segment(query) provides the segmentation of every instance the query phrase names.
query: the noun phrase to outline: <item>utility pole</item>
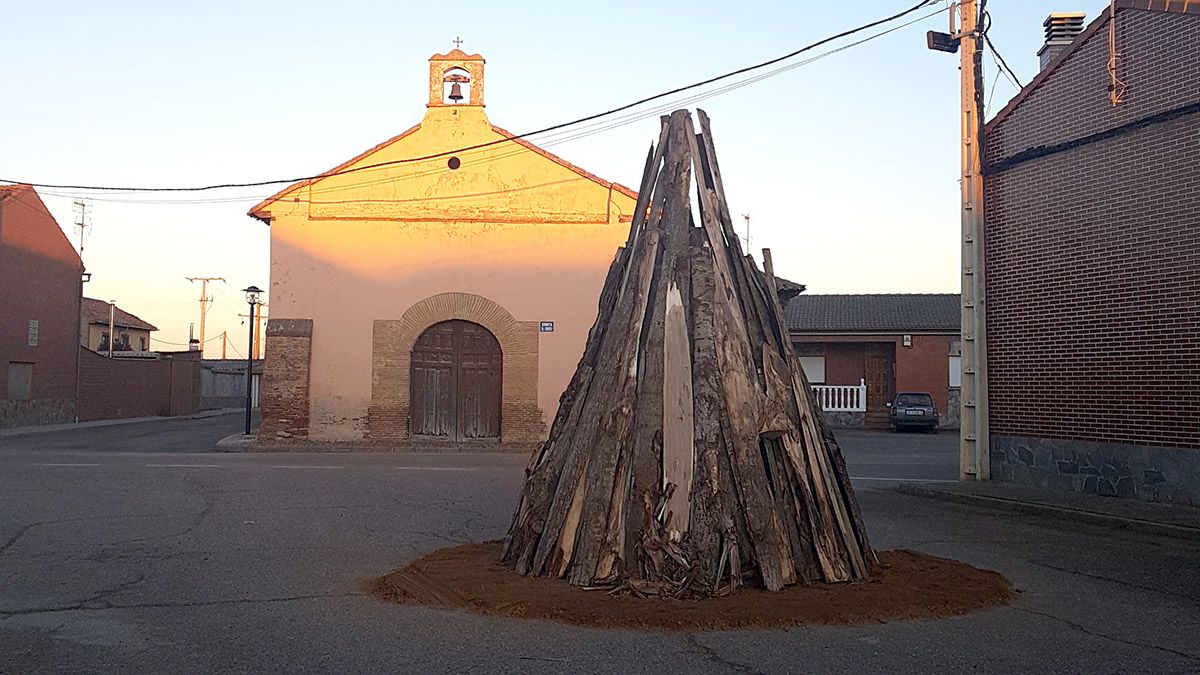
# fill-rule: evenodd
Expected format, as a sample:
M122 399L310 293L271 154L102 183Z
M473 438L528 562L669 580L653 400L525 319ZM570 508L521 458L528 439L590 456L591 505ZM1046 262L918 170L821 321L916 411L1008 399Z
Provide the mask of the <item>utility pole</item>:
M980 39L978 28L979 0L964 0L960 5L960 31L963 47L960 59L962 111L962 317L961 329L962 351L960 459L960 477L965 479L990 480L990 445L986 359L985 224L983 170L983 117L984 93Z
M108 358L113 359L113 347L115 339L115 301L110 301L110 316L109 323L108 346Z
M82 200L75 200L73 203L73 210L76 214L75 227L79 229L80 242L79 247L79 252L81 260L84 248L84 238L85 230L90 224L88 216L88 211L90 208L90 204Z
M255 332L254 337L254 358L258 359L262 358L262 345L261 341L262 325L266 320L267 316L263 310L268 307L268 303L263 302L258 304L259 310L259 314L258 318L255 322L254 328Z
M207 283L211 281L218 281L225 282L225 278L215 277L201 277L197 278L187 277L190 282L194 282L198 281L202 283L200 298L200 333L199 338L200 344L201 358L203 358L203 353L205 346L205 321L208 304L211 300L207 293Z
M222 357L221 355L222 360L226 360L226 352L228 339L227 336L227 331L223 331L222 334Z
M264 313L260 311L253 328L253 335L252 348L253 358L258 359L262 357L262 351L261 334L262 324L268 320L268 316ZM263 302L259 302L256 307L264 308L268 307L268 303ZM248 318L248 315L242 315L237 315L242 318Z
M982 0L963 0L950 7L950 35L929 31L926 45L931 49L948 52L960 51L961 129L961 299L960 479L990 480L990 444L987 382L985 280L985 228L983 166L983 106L984 90L978 21ZM954 24L954 10L957 5L959 25L956 31Z
M751 214L745 213L740 216L744 219L746 231L745 239L746 241L745 251L750 251L751 240L750 233L750 224Z

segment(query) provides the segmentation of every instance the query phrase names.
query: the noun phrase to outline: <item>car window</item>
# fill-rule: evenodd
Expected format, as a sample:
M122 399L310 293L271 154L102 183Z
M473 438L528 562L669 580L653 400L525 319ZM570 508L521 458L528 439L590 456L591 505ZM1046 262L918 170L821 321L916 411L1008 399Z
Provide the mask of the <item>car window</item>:
M897 398L897 405L902 406L921 406L932 407L933 403L930 395L926 394L900 394Z

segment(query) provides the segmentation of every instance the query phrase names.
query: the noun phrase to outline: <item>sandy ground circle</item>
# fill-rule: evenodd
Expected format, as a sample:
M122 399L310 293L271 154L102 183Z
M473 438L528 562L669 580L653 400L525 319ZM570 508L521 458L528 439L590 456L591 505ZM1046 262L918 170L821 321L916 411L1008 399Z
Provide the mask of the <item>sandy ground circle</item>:
M686 630L790 627L809 624L854 625L902 619L943 618L1008 604L1012 585L999 574L954 561L905 550L879 551L883 571L869 581L843 584L794 585L774 593L747 586L728 596L698 600L650 599L611 595L604 590L586 591L558 579L522 577L499 563L501 542L487 542L440 549L372 582L371 591L376 597L396 603L465 610L489 615L550 620L576 625L667 630Z

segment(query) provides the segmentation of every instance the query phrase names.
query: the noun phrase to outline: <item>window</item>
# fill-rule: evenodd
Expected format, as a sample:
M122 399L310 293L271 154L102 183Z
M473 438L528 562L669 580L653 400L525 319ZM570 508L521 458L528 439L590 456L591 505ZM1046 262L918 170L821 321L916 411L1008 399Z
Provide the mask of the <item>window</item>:
M930 394L916 393L899 394L896 398L896 405L903 407L933 407L933 402Z
M826 382L825 367L825 356L800 356L799 359L805 374L810 384L822 384Z
M28 328L27 345L31 347L37 346L38 342L39 324L38 320L29 319L28 322Z
M961 356L949 356L949 388L961 388Z
M957 340L952 340L949 345L948 367L950 388L961 388L961 341Z
M7 400L25 400L31 397L32 389L33 363L19 362L9 362L8 367Z
M140 335L139 340L139 350L143 352L147 351L146 337Z

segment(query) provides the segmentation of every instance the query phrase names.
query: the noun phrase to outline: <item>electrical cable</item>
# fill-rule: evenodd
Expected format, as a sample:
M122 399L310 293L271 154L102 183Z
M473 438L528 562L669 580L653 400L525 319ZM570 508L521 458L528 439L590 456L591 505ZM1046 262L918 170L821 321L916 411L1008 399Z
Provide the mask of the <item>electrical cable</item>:
M980 34L991 51L998 64L1003 68L1006 75L1020 91L1023 87L1020 80L1008 65L1002 56L996 48L988 35L991 25L991 20L990 13L986 11L986 0L982 0L980 8L982 28Z
M943 8L859 40L794 63L714 89L664 103L652 108L590 125L582 130L578 129L558 133L551 141L539 141L539 147L544 149L599 134L733 91L812 63L837 53L879 38L944 12ZM415 200L383 200L377 199L355 200L315 200L314 195L357 190L371 185L390 184L443 172L441 167L398 176L390 175L379 178L314 189L309 185L309 197L295 197L294 202L316 204L377 203L401 203ZM101 197L88 197L99 201L133 204L174 205L209 204L257 201L268 198L271 194L258 194L249 196L181 199L124 199ZM462 153L482 155L475 160L465 159L461 162L463 167L494 162L523 154L527 148L520 147L502 154ZM76 194L45 191L45 195L73 199ZM535 185L521 188L527 190L543 186ZM460 198L479 195L458 195L453 198ZM339 175L336 171L326 176Z
M426 161L473 150L481 149L575 126L608 117L644 104L776 64L841 38L899 19L939 0L921 0L921 2L895 14L819 40L784 55L687 85L656 94L598 113L510 137L423 156L407 158L322 173L308 176L237 183L225 183L191 187L133 187L56 184L0 179L0 182L21 183L41 188L79 190L143 192L196 192L227 188L252 187L292 183L357 172L394 165Z

